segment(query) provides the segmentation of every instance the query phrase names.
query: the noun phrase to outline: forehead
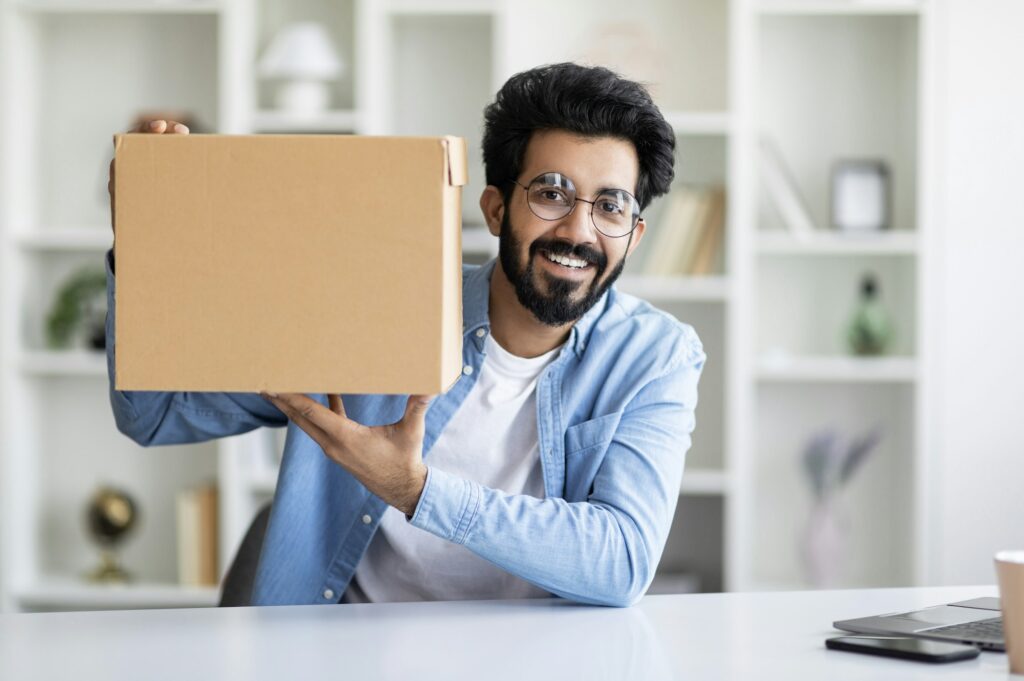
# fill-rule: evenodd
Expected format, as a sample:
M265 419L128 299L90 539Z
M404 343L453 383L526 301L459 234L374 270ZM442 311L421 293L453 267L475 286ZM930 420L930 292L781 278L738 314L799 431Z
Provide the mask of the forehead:
M639 164L636 150L630 141L612 137L587 137L561 130L545 130L536 132L532 135L525 154L521 176L522 180L529 180L544 172L559 172L571 178L579 191L585 194L605 188L620 188L635 192L639 174Z

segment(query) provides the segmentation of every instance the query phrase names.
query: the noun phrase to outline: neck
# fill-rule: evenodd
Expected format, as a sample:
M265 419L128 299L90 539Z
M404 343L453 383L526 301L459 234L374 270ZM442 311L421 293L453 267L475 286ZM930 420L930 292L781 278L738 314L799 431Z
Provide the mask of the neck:
M499 261L495 265L489 287L489 316L492 336L504 349L516 356L527 358L537 357L557 347L566 341L574 323L554 327L543 324L527 309L519 302L513 286L504 272Z

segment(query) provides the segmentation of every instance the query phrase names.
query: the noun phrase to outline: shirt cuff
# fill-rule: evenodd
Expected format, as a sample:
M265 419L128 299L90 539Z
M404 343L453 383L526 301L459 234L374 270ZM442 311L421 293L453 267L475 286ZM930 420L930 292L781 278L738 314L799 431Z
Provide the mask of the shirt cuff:
M443 539L459 544L464 544L477 514L482 494L479 484L428 466L427 479L417 507L410 522L414 526L427 531Z

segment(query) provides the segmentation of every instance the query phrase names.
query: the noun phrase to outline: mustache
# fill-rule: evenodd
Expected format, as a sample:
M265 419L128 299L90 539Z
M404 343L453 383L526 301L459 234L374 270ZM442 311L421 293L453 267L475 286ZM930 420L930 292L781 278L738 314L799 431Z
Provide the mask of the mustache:
M532 243L529 250L531 258L539 251L543 250L553 255L559 255L579 259L595 265L600 269L604 269L607 264L607 257L598 251L584 244L574 244L561 240L539 239Z

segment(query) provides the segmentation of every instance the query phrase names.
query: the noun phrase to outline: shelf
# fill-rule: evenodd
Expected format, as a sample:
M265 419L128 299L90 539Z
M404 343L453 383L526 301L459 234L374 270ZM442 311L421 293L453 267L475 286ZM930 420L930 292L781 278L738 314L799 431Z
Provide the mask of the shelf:
M724 471L704 470L686 470L683 475L680 493L684 495L693 496L726 495L729 490L729 481L727 475Z
M426 2L419 0L389 0L386 6L386 12L391 15L399 15L406 14L427 16L470 15L497 13L498 2L494 0L433 0Z
M730 116L727 112L697 112L675 111L664 111L663 114L666 120L677 134L684 135L725 135L729 133L731 123Z
M725 302L728 298L729 281L726 276L678 277L658 277L639 275L623 275L616 284L620 290L640 298L663 301Z
M913 357L884 357L872 358L850 357L799 357L783 358L765 357L758 362L757 375L762 382L829 382L852 383L907 383L915 381L917 377L917 363Z
M327 111L311 117L299 117L288 113L270 110L262 110L255 113L252 120L253 130L258 133L352 133L358 130L360 125L360 115L358 111L352 110L343 110Z
M758 236L757 246L760 253L767 255L845 255L849 256L864 255L900 256L915 255L918 251L918 239L915 233L904 231L890 231L871 234L849 234L824 231L802 237L787 233L763 233Z
M97 585L69 578L44 578L32 586L15 592L14 597L21 609L126 609L212 607L218 603L218 587L187 587L174 584L163 584L145 583L122 585Z
M223 9L220 3L203 0L157 0L146 2L138 0L99 0L79 2L72 0L22 0L16 6L23 11L36 13L57 14L88 14L109 13L132 14L217 14Z
M799 16L818 15L913 15L921 13L922 3L918 0L763 0L756 10L763 15Z
M39 376L88 376L107 377L107 360L104 352L81 349L58 351L41 350L24 352L18 363L20 369L27 374Z
M41 230L35 232L16 234L13 238L15 243L20 247L27 250L76 252L83 251L97 251L104 252L113 246L113 233L109 227L67 227Z

